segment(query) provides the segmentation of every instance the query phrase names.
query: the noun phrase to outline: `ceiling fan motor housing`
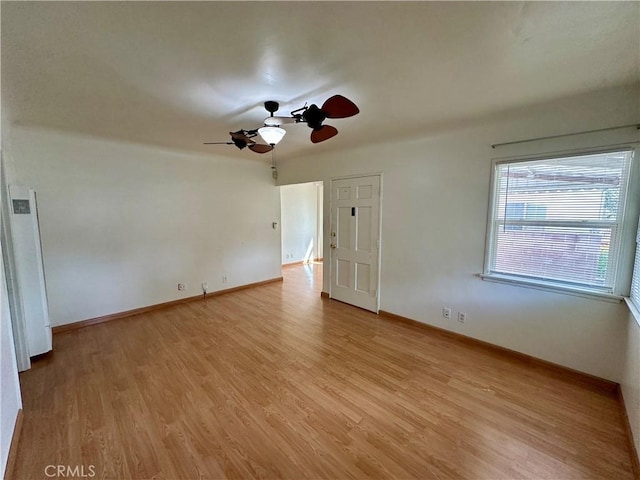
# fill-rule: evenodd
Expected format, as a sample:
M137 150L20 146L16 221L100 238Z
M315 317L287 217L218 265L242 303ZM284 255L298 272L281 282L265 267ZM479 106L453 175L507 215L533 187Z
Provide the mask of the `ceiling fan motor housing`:
M314 104L313 104L304 111L302 115L304 120L311 129L317 130L322 127L322 123L327 117L326 113Z
M247 142L241 139L237 138L232 138L232 141L235 146L242 150L244 148L247 146Z

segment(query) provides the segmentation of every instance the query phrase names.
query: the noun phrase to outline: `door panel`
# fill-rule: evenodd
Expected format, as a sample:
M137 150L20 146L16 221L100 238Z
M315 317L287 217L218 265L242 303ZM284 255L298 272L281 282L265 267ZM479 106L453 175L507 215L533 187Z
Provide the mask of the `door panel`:
M346 186L339 188L339 189L337 193L337 199L340 200L350 200L351 198L351 186Z
M357 236L356 249L359 251L363 251L370 252L372 249L371 240L372 242L372 228L371 223L372 211L372 207L360 207L357 213L356 220L357 224L356 228Z
M360 292L367 293L371 293L371 277L370 279L371 272L370 265L358 263L356 263L356 290Z
M350 262L343 260L338 260L336 264L336 274L337 286L349 288L350 278Z
M338 248L346 248L348 249L351 243L351 208L345 207L337 209L337 224L335 242Z
M330 293L331 297L375 312L378 312L379 296L378 288L379 280L380 188L380 175L334 180L331 183L331 262L331 286Z
M357 189L357 198L360 199L371 199L372 197L372 193L373 189L371 185L359 185Z

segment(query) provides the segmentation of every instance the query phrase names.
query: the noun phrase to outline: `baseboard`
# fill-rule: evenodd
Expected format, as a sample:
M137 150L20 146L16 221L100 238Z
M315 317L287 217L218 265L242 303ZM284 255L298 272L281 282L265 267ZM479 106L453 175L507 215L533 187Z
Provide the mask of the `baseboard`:
M628 439L629 453L630 454L634 478L640 479L640 458L637 451L632 431L622 390L620 385L618 383L616 390L618 400L622 412L624 428Z
M85 320L63 325L52 327L52 334L58 334L94 325L125 318L170 307L221 295L246 289L283 281L283 276L271 279L230 288L207 293L206 297L199 295L162 303L134 309Z
M293 267L311 264L316 263L320 263L324 260L321 258L317 258L310 261L300 261L283 264L282 265L283 268Z
M330 298L330 296L328 292L322 291L321 290L321 294L320 294L322 298Z
M389 312L380 310L379 314L390 319L413 325L423 329L438 333L442 335L468 344L476 347L480 347L491 351L546 370L566 377L583 384L591 386L598 390L610 393L615 393L619 385L615 382L557 364L513 350L447 330L420 322L416 320Z
M303 261L296 261L298 262L294 262L283 264L282 265L283 268L293 267L297 266L301 266L305 264L305 262Z
M6 467L5 469L4 480L11 480L13 477L13 471L15 466L15 462L17 457L18 446L22 430L23 420L23 410L21 407L18 411L10 445L9 454L8 454Z

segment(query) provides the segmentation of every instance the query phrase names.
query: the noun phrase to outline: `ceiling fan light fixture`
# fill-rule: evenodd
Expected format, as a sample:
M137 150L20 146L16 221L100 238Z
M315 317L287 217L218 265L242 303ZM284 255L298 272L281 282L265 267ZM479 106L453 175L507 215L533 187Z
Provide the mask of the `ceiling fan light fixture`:
M286 130L275 126L265 126L258 129L259 135L263 138L265 142L272 146L278 144L282 139L286 133Z

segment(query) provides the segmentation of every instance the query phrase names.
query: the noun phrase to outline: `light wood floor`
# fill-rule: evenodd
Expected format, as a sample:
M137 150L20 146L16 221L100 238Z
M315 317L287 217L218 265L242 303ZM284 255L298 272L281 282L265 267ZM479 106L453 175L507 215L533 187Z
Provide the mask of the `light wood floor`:
M24 423L14 475L16 479L42 478L47 465L94 466L97 478L303 478L574 479L620 479L633 478L620 410L613 395L491 352L409 325L384 318L319 296L320 266L286 268L284 281L54 336L54 353L34 363L32 370L21 375L24 404Z

